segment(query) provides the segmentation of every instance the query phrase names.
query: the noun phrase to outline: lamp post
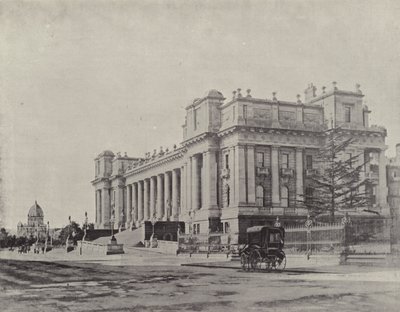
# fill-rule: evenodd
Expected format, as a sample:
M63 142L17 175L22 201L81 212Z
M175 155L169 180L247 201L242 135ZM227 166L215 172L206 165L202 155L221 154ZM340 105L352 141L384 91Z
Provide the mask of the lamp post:
M114 227L115 217L115 211L113 208L110 220L111 234L111 240L114 240L115 239L113 231Z
M66 241L66 249L68 253L68 246L69 240L71 233L70 235L71 227L71 216L69 216L68 219L69 219L69 223L67 227L68 228L67 232L68 230L67 234L68 233Z
M274 224L274 227L281 227L281 224L278 216L277 215L276 220Z
M310 215L308 215L305 223L305 227L307 228L307 259L311 258L310 257L311 250L309 242L311 239L311 234L312 220L310 219Z
M48 220L46 227L46 235L44 248L43 253L46 253L47 251L47 247L49 232L49 222Z
M88 222L87 212L85 212L84 228L84 235L82 241L85 241L86 236L87 232Z

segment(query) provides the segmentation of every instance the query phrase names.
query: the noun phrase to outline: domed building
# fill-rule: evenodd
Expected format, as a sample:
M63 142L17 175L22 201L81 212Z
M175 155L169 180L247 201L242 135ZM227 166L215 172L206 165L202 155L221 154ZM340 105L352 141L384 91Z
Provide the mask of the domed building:
M37 204L36 200L34 204L29 210L28 215L27 224L23 224L20 221L17 226L17 235L20 236L31 237L29 236L37 237L38 234L40 238L46 236L46 225L44 222L44 214L43 209Z

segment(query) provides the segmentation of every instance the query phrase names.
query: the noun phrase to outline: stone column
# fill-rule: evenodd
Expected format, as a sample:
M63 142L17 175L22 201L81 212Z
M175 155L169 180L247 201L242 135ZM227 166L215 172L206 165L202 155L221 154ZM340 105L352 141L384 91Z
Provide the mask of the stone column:
M118 224L118 228L121 226L124 221L124 217L126 217L126 214L124 210L124 188L122 185L118 187L119 199L119 205L117 219L119 221Z
M249 146L248 144L247 149L247 193L248 191L247 198L247 202L251 204L255 204L256 197L255 192L255 157L254 146Z
M245 151L244 146L238 144L235 148L235 152L234 175L234 195L235 206L239 206L246 203L246 193L245 160Z
M272 183L272 206L275 207L279 207L280 205L279 176L279 155L278 150L279 152L279 147L275 146L271 146L271 163Z
M199 156L196 155L192 156L192 204L192 209L195 210L199 209L199 190L198 163L198 157Z
M143 188L143 198L144 216L144 221L148 221L150 220L149 201L149 179L145 179L143 183L144 183Z
M111 207L110 197L109 194L109 190L108 188L104 188L101 193L102 205L101 218L102 216L102 224L109 229L110 225Z
M164 219L166 220L169 218L171 218L171 209L172 205L171 200L171 177L170 172L166 172L164 175Z
M161 174L160 174L158 175L157 176L157 218L158 220L162 220L164 216L164 187L163 178Z
M138 200L137 187L137 183L133 183L131 187L132 191L131 196L132 194L132 206L131 217L134 224L138 221Z
M132 213L132 185L127 185L126 190L126 218L125 229L130 228Z
M177 220L178 215L179 195L179 185L178 180L179 176L178 170L180 169L174 169L172 172L172 214L171 219L173 220Z
M300 205L300 201L304 201L303 192L303 149L301 148L296 148L296 198L298 202L295 204L298 206Z
M138 188L137 192L137 196L138 200L137 201L138 219L139 222L143 221L144 215L143 192L143 185L144 181L139 181L137 184L137 188Z
M152 219L156 212L156 176L155 178L154 176L150 178L150 207L149 218Z
M386 165L385 150L381 150L380 154L379 155L379 176L378 195L377 202L380 206L381 208L385 208L388 206L387 202L387 198L388 192L386 178Z
M180 183L181 193L180 197L181 199L180 203L181 209L181 214L185 212L187 210L186 191L186 169L186 165L183 165L181 168L181 179Z
M203 186L204 184L203 198L204 202L203 203L203 207L207 209L218 209L217 202L217 174L216 151L209 151L204 153L203 154L203 163L204 181Z
M186 169L186 205L187 211L191 211L193 209L192 204L192 157L190 157Z
M99 190L96 190L95 192L95 196L96 214L96 226L97 228L101 228L101 205L99 195Z

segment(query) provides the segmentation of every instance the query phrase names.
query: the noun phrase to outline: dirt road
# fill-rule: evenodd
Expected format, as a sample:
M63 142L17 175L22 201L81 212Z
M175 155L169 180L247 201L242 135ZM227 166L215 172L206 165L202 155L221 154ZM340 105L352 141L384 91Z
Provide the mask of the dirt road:
M400 288L400 276L398 271L378 269L348 267L324 268L325 273L249 273L231 269L215 269L197 267L161 266L105 266L98 264L36 262L9 260L0 260L0 311L8 311L44 312L51 311L226 311L377 311L398 311Z

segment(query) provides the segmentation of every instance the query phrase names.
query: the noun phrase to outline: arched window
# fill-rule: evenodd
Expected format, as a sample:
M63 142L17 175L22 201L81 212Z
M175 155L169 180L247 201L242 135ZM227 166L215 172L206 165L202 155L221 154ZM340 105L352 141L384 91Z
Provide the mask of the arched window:
M285 186L283 186L281 190L281 206L285 208L288 207L289 207L289 192L287 187Z
M256 205L262 207L264 206L264 188L260 185L259 184L256 188Z

